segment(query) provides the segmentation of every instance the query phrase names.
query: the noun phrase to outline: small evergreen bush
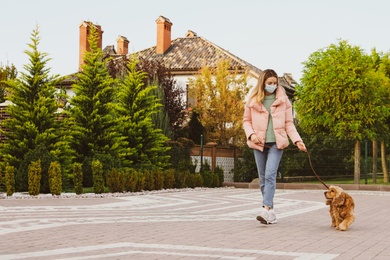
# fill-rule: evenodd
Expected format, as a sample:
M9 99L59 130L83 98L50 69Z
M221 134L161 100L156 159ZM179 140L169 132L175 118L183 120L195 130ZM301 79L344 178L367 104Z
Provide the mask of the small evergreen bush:
M106 177L106 184L110 191L111 192L123 192L125 189L125 176L124 172L114 168L110 171L108 173Z
M212 172L212 186L210 187L220 187L220 180L219 175L214 172L213 174Z
M173 169L167 169L163 171L164 177L164 188L166 189L170 189L174 187L175 183L175 170Z
M203 179L203 186L206 187L213 187L214 183L213 173L212 172L208 170L205 170L201 172L201 175Z
M40 161L41 174L40 187L40 193L50 193L48 171L51 162L58 161L58 158L49 152L48 148L41 144L34 149L26 153L20 165L17 169L15 178L16 180L16 191L28 191L28 169L32 162Z
M103 171L103 167L102 163L98 160L93 160L92 163L92 167L93 185L94 191L96 194L100 194L104 192L104 182Z
M49 174L49 183L50 191L52 195L60 195L62 191L62 176L60 164L57 162L52 162L49 167L48 176Z
M73 180L75 193L78 195L83 193L83 187L82 185L83 181L82 164L80 163L74 163L73 166Z
M144 190L145 184L145 178L143 174L135 169L131 168L126 168L124 171L125 186L124 189L129 192L138 192Z
M188 187L188 179L190 175L190 173L187 169L187 171L175 170L175 188L184 188Z
M216 175L217 177L214 176L214 187L221 187L223 183L224 179L224 171L222 167L220 166L216 166L214 170L214 175Z
M144 189L150 191L155 189L155 180L153 171L149 170L145 170L144 169L143 174L145 178L145 185Z
M233 171L234 175L234 178L233 176L235 182L251 182L253 179L258 178L256 163L253 150L246 145L242 148L242 153L236 162L236 164Z
M164 175L163 171L157 169L154 171L151 172L154 174L154 189L156 190L160 190L164 188Z
M15 170L14 166L11 166L7 163L6 167L5 176L6 196L11 196L15 191Z
M0 168L0 187L3 183L3 178L2 174L3 174L1 170L1 166Z
M28 191L30 195L39 195L40 187L40 181L42 176L41 173L42 173L41 166L41 160L37 160L39 161L32 161L28 167Z
M201 174L199 173L192 173L189 175L189 179L188 186L192 188L199 187L203 187L203 178Z

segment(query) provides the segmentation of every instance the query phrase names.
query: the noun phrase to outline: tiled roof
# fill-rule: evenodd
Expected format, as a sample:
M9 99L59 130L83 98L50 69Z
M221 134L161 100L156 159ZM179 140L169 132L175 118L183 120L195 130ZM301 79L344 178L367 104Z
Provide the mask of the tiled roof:
M261 72L261 70L234 55L200 36L194 36L192 37L185 37L172 40L171 45L165 52L164 54L156 54L156 46L137 52L139 57L148 60L156 60L161 62L173 71L197 71L203 67L216 67L217 63L220 59L230 60L232 69L249 69L257 74Z
M248 69L253 76L256 77L262 72L262 70L243 60L224 49L209 41L202 37L196 35L196 33L189 31L188 33L189 37L177 38L171 41L171 46L166 50L164 54L156 54L156 46L137 52L137 55L141 58L148 60L156 60L162 63L171 70L172 73L184 71L189 72L195 72L204 67L216 67L218 61L222 59L231 61L231 69L247 70ZM294 91L294 84L296 83L288 73L279 77L280 84L285 88L288 93L292 95Z
M78 79L77 74L79 72L77 72L64 76L64 80L61 82L60 86L63 86L67 88L71 88L71 85Z

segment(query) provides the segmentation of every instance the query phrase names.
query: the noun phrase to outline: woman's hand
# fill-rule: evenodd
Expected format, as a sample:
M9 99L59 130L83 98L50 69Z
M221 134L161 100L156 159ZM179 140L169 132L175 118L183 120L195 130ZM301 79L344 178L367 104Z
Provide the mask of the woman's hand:
M250 137L250 139L252 142L256 144L260 144L260 141L256 134L252 134Z
M307 152L307 149L305 145L302 141L298 141L297 143L296 141L296 144L299 150L305 152Z

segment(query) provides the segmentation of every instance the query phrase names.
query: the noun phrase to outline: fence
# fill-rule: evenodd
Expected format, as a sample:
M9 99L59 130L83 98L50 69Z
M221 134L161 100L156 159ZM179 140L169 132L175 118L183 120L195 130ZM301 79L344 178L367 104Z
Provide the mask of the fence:
M354 151L355 141L341 141L333 139L317 139L308 141L307 145L314 170L321 176L332 178L353 178L354 172ZM307 176L314 176L307 154L293 149L287 149L284 153L280 169L283 174L288 177ZM375 159L373 145L371 141L362 141L360 148L360 166L361 178L365 174L370 175L374 172L382 172L381 156L379 148L377 146L375 152L377 157ZM389 150L387 147L386 153L388 156ZM386 163L388 163L389 158L387 155Z
M220 147L213 143L209 143L201 147L197 144L192 148L191 153L192 160L196 167L196 171L200 171L201 161L206 162L210 165L212 170L217 166L221 167L224 172L224 182L249 182L257 177L257 171L252 149L245 147L239 149L236 147ZM325 140L316 138L307 138L306 145L309 151L312 165L316 173L324 180L337 179L354 180L354 141L340 141L330 138ZM285 149L278 172L278 180L282 182L304 181L317 180L310 163L309 158L307 153L301 152L295 147L291 145L289 148ZM383 176L380 152L378 148L378 157L376 162L374 161L372 141L364 141L361 143L360 180L372 179L375 172L379 178ZM389 164L390 147L386 146L386 152L387 156L386 163Z
M201 165L206 162L210 165L212 172L217 166L223 169L224 173L224 182L233 182L234 178L233 173L234 165L240 151L237 147L218 147L216 143L208 143L201 147L200 145L196 145L192 148L191 153L191 157L193 162L196 167L195 171L199 172Z

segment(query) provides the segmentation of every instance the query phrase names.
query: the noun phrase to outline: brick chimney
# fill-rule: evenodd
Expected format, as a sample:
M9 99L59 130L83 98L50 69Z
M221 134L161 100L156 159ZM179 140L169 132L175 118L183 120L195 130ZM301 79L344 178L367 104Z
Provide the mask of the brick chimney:
M128 54L128 46L129 42L127 38L119 35L117 39L117 54L125 55Z
M89 47L88 37L90 33L90 29L89 31L90 26L95 26L98 32L98 38L99 36L98 42L98 46L101 50L102 48L102 36L103 32L100 25L96 25L91 22L87 21L84 21L80 24L79 29L79 70L81 70L82 63L83 65L84 63L84 56L86 51L90 51L90 45Z
M165 51L170 47L171 43L171 28L172 24L169 19L162 16L159 16L157 20L156 19L157 27L157 38L156 53L159 54L164 54Z
M191 37L197 37L197 33L193 31L189 30L188 29L186 36L186 37L190 38Z

